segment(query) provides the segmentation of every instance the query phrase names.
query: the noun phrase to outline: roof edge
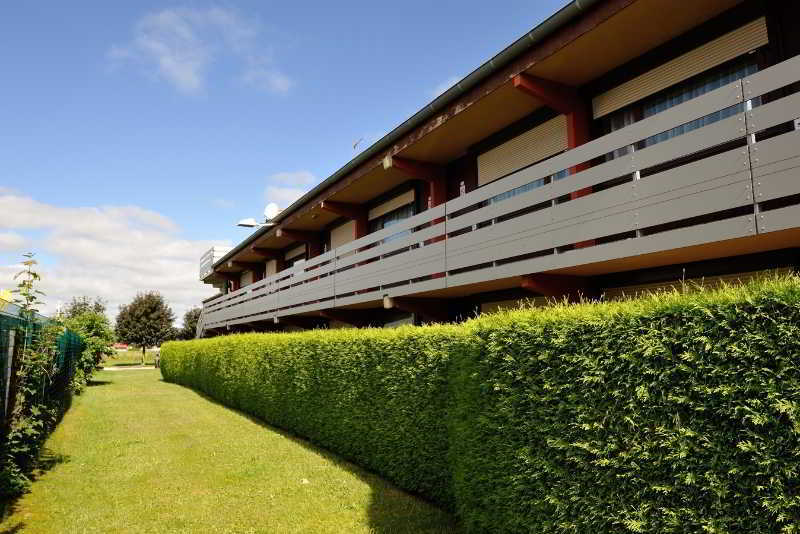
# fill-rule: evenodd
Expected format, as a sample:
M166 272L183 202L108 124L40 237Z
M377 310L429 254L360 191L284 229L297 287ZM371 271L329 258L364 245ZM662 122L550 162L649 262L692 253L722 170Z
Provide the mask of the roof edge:
M272 221L278 223L305 204L313 197L354 170L365 162L391 146L401 137L432 117L448 104L475 87L492 74L508 64L515 58L570 22L601 0L573 0L484 63L380 139L368 147L331 175L310 190L277 215ZM212 266L215 268L229 260L249 244L276 227L271 226L258 229L233 248Z

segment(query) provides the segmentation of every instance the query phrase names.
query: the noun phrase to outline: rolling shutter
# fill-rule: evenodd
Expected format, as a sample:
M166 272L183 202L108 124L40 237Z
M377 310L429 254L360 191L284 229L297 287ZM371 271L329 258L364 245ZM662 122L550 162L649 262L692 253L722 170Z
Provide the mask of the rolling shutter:
M291 260L299 256L305 256L306 252L306 244L302 244L286 252L285 256L284 256L286 260Z
M595 97L592 102L594 118L599 118L657 92L737 57L768 43L768 36L765 18L761 17L745 25L665 63L602 94Z
M331 248L334 249L352 241L355 239L355 221L351 220L337 227L331 229L330 236Z
M371 220L381 216L403 206L413 202L415 199L414 190L411 189L369 210L368 217Z
M478 186L484 185L567 149L566 116L560 115L478 156Z

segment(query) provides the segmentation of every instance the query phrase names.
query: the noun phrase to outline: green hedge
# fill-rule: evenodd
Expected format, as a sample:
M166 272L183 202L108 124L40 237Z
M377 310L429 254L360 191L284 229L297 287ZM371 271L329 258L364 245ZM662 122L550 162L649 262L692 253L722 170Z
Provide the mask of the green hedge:
M236 335L184 342L171 342L163 346L161 368L165 379L196 388L223 403L305 437L369 469L380 473L401 486L418 492L443 505L453 506L448 461L447 410L448 406L447 369L450 355L461 352L465 336L462 329L450 325L420 328L320 330L301 333Z
M484 316L459 326L234 336L168 344L162 352L165 378L201 389L223 402L298 433L455 510L469 531L559 533L665 532L754 533L800 532L800 278L786 277L719 291L661 295L627 302L553 307Z

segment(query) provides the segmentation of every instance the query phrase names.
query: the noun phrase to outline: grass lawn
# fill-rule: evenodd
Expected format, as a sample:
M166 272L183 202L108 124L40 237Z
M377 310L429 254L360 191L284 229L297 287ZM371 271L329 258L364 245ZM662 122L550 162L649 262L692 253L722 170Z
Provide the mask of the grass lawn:
M298 532L309 533L437 533L458 531L451 516L332 455L209 400L188 389L161 381L158 370L97 371L95 384L76 400L46 445L46 453L54 464L33 483L31 492L13 504L11 515L0 524L0 531L33 533L108 532L167 533L171 532L268 533Z
M111 366L137 366L142 364L142 357L141 350L124 350L122 351L115 351L114 355L105 359L101 365L108 367ZM145 365L153 365L155 353L151 351L147 351L145 355Z

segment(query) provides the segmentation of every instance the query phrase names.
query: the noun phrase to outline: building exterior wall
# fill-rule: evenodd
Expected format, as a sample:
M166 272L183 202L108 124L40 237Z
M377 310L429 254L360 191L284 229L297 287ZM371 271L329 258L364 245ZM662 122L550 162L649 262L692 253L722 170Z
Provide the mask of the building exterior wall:
M784 12L768 1L773 10L768 17L757 2L749 1L577 90L594 122L588 128L595 140L584 150L579 142L565 152L574 127L565 115L541 110L480 142L441 167L449 203L428 216L422 193L428 186L423 177L408 178L417 185L388 197L385 195L366 203L367 219L373 221L413 202L417 210L392 220L393 230L383 230L383 225L369 224L374 239L354 243L356 220L348 220L329 228L329 248L335 252L308 261L306 271L295 274L301 282L284 281L276 314L307 313L322 307L344 307L370 300L377 302L386 294L437 299L437 290L474 285L476 292L493 279L509 280L527 273L570 270L570 276L590 277L595 264L618 262L621 270L734 255L762 247L750 244L739 249L714 244L758 235L778 218L778 210L757 224L759 150L783 150L786 154L774 161L792 161L791 136L769 139L749 134L752 120L741 95L738 100L720 98L712 87L670 104L657 114L658 120L684 116L683 123L665 123L670 136L652 129L653 120L633 113L621 130L650 132L618 146L609 141L607 154L592 147L603 146L607 139L625 139L624 135L611 135L619 129L608 125L617 114L693 82L711 69L725 67L738 58L756 58L759 72L775 62L776 50L794 49L798 36L776 35L790 23L776 22L775 12ZM597 288L608 299L675 286L674 281ZM521 299L488 300L476 305L482 313L517 306ZM325 288L318 299L312 294L288 298L310 281ZM793 187L781 185L771 198L787 203ZM292 247L284 254L287 261L305 253L305 244ZM740 273L707 278L706 283L735 279ZM275 261L266 262L266 276L269 277L279 270ZM794 246L794 241L763 246L763 250ZM674 248L670 259L647 259ZM755 117L769 116L755 100ZM714 117L707 121L691 110L695 108ZM542 303L548 298L531 294L534 303ZM449 292L444 300L469 293ZM729 117L739 117L741 124L733 127ZM703 102L720 102L718 107L703 107ZM573 264L564 258L587 257ZM243 287L248 283L244 273L239 280ZM535 191L529 186L538 179Z

